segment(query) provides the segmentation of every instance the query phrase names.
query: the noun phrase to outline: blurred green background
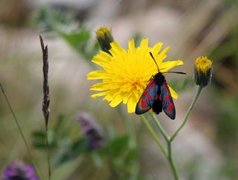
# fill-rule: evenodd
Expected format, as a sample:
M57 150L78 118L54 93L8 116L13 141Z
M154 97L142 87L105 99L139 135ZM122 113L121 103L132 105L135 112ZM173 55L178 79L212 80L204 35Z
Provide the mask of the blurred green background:
M100 100L91 98L89 89L91 84L86 78L87 73L96 67L90 63L92 57L98 50L94 31L101 26L107 26L111 28L115 40L119 41L123 46L127 48L127 41L135 37L149 37L151 45L159 41L163 41L165 45L171 46L168 59L183 59L186 65L178 69L187 73L187 77L180 77L173 75L168 75L168 81L180 92L180 98L176 101L177 117L176 121L167 121L164 115L161 115L161 122L171 132L178 126L190 103L194 90L194 86L192 82L194 60L197 56L205 55L212 59L214 64L212 82L203 92L189 121L174 143L174 155L181 179L196 180L207 179L236 180L238 176L238 119L237 114L238 108L238 22L236 18L238 14L238 2L234 0L186 0L182 1L162 0L72 0L68 1L58 0L0 0L0 80L7 94L26 137L31 146L34 157L45 179L47 175L47 167L45 146L42 137L44 137L44 122L41 110L42 92L42 61L39 34L41 34L49 48L49 58L50 68L49 73L50 93L51 97L49 131L51 142L51 156L54 163L52 179L125 179L166 180L172 179L169 168L161 153L136 115L127 115L124 106L117 108L110 108L107 103ZM29 162L29 157L9 109L1 92L0 99L0 170L1 174L7 164L17 159ZM76 117L78 112L84 111L92 114L103 129L108 143L107 148L98 151L85 153L79 140L82 136ZM136 140L136 147L130 145Z

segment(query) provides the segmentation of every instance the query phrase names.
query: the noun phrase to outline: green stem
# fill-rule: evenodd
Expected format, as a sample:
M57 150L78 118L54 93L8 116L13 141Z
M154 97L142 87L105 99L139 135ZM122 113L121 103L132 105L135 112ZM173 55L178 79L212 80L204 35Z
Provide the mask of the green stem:
M199 86L195 95L190 105L186 114L182 123L178 128L173 134L170 139L170 142L172 142L177 135L184 126L188 120L189 115L191 114L192 110L193 109L196 102L200 94L203 87L201 86Z
M179 180L178 175L175 164L174 163L172 153L172 147L171 143L172 143L170 140L169 135L168 137L167 133L163 127L160 123L160 122L154 114L150 113L154 121L156 122L157 126L159 129L167 144L167 151L168 153L166 157L168 161L170 167L174 178L174 180Z
M167 158L171 169L174 177L174 180L178 180L179 178L178 179L178 174L176 168L176 167L173 161L172 150L171 142L172 143L171 141L167 141L168 153L168 154Z
M169 137L167 133L160 123L161 122L157 119L156 115L155 115L151 113L150 114L151 116L155 122L160 131L166 142L170 141L169 140Z
M48 172L48 179L51 180L51 172L50 157L50 149L49 148L51 147L49 147L48 132L48 128L46 125L46 137L47 151L47 158Z
M145 117L144 115L140 116L142 117L143 122L150 133L160 148L163 154L167 157L167 152L164 147L157 135L156 133L151 126L148 121Z
M42 177L39 175L41 175L39 169L37 165L34 161L32 153L25 137L23 132L17 119L14 111L9 101L7 94L6 94L4 89L1 83L0 82L0 87L5 99L5 101L6 101L12 115L15 122L17 126L17 128L20 134L21 138L22 138L26 148L31 160L32 164L34 164L34 165L36 169L36 173L40 176L38 177Z
M142 119L147 128L157 143L163 153L166 157L168 161L170 167L174 178L174 180L178 180L179 179L175 164L174 165L172 150L172 142L177 135L184 126L188 120L188 118L192 111L196 102L197 101L203 87L201 86L199 86L195 95L190 105L182 123L178 128L172 135L170 138L167 133L154 114L150 114L153 119L157 125L157 126L159 129L167 144L167 152L166 150L162 144L160 140L155 132L145 117L142 114Z

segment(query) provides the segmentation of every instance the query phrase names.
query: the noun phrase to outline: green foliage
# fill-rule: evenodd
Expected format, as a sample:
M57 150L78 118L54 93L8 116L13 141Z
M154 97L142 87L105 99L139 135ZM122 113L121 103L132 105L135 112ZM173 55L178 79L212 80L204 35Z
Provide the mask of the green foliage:
M133 38L135 42L135 45L138 46L139 46L140 42L142 39L141 35L139 34L135 34Z
M80 28L78 31L70 33L66 33L61 31L58 31L58 34L75 50L87 60L90 62L92 57L94 56L99 49L99 47L98 43L94 43L89 45L88 41L89 42L91 38L91 35L89 31L83 28Z
M138 149L130 147L129 140L130 142L130 138L127 134L121 135L117 134L116 130L113 128L113 135L107 135L109 136L104 138L106 139L104 146L98 149L90 149L88 145L88 139L84 135L80 134L72 139L70 136L73 126L67 128L67 123L68 119L64 116L60 115L56 121L53 127L48 130L49 136L49 141L52 164L54 167L58 167L63 165L63 164L78 160L79 157L85 159L84 163L87 162L92 162L87 160L88 158L92 159L96 167L101 167L105 166L105 162L111 168L113 169L113 174L117 174L118 177L124 179L127 177L135 175L133 171L137 165ZM47 151L45 130L37 130L32 133L33 143L34 148L43 151ZM80 129L77 130L80 131Z
M38 149L46 150L48 147L46 143L46 135L45 131L41 130L36 130L38 131L34 131L32 134L33 139L34 139L32 143L35 148ZM52 142L49 142L49 148L52 149L57 145L53 143L55 142L50 141ZM52 133L48 133L51 134L51 140L52 138ZM50 132L52 132L51 130Z
M87 60L90 62L92 57L94 56L99 49L99 44L95 41L92 42L94 43L90 43L91 38L92 39L90 31L83 27L79 28L78 25L77 21L74 14L72 13L49 8L45 7L38 9L33 15L31 20L32 24L33 24L37 26L44 31L48 31L57 33L57 35L58 35L75 50Z
M232 155L234 153L234 149L238 148L238 143L233 143L238 141L238 123L237 118L238 102L238 98L237 94L230 93L228 86L235 87L230 84L234 81L227 82L226 79L220 80L220 76L226 76L225 72L230 72L232 75L227 77L236 76L238 65L238 50L237 52L238 34L237 25L231 29L229 34L225 37L220 45L211 52L211 57L217 62L218 66L214 75L215 82L220 86L214 86L216 91L215 98L216 98L219 117L217 125L217 139L219 144L222 144L222 148L224 152ZM216 75L219 73L225 73L223 74Z
M219 173L225 176L226 177L231 177L229 178L233 180L237 179L238 175L238 168L237 161L232 157L228 156L225 161L225 162L221 168Z
M214 71L213 81L215 82L213 87L214 89L214 98L216 102L216 106L218 115L216 126L216 137L217 142L225 157L225 161L218 174L224 175L230 179L237 179L237 169L238 165L237 162L238 158L236 149L238 148L238 123L237 119L238 105L238 97L237 93L231 93L231 88L234 92L236 87L234 83L237 76L238 60L238 53L237 49L238 37L237 22L229 26L233 26L230 31L222 41L217 47L213 49L210 55L211 59L213 59L216 64ZM235 5L235 3L231 1L227 1L227 3L231 3L231 5ZM228 77L226 73L230 73Z
M128 179L128 177L132 177L136 175L134 171L137 166L138 158L138 149L130 147L129 143L130 139L131 138L127 135L116 135L116 136L109 140L107 142L106 146L100 151L102 156L103 158L104 156L105 161L109 163L113 170L113 172L118 178L119 179Z
M35 25L43 31L55 31L64 29L72 27L74 27L76 23L75 16L72 12L61 11L56 9L53 9L49 7L42 7L34 11L34 12L30 20L31 24Z
M238 6L238 1L236 0L223 0L224 2L227 6L230 6L235 7L233 6Z
M63 116L62 115L58 117L58 118L55 125L51 128L48 130L48 134L49 146L51 153L54 154L53 159L52 157L53 164L54 166L58 166L75 158L79 156L81 153L86 151L88 147L86 137L81 136L77 137L74 139L70 138L70 133L72 129L68 129L66 123L67 125L67 119ZM37 130L32 133L33 143L33 147L39 150L42 150L47 151L46 136L45 130Z
M233 27L232 28L229 34L217 48L213 49L210 55L212 58L213 59L217 61L217 62L221 62L226 61L229 59L230 59L233 61L229 63L231 63L237 67L238 67L238 53L237 49L238 43L238 30L237 25Z
M238 142L238 127L237 114L238 100L238 96L232 97L234 96L229 97L220 95L224 98L220 98L219 103L221 111L220 113L221 115L218 122L217 126L218 130L217 134L220 142L226 143L228 146L224 147L224 149L229 150L227 149L230 145L231 150L234 149L234 144L237 148L238 146L238 144L235 145L233 141Z
M75 141L71 143L69 142L64 143L64 146L61 146L60 152L59 150L58 153L55 154L52 164L55 166L58 166L70 161L74 160L80 155L83 153L87 152L88 149L87 148L88 144L86 139L84 138L80 138Z
M112 139L108 145L108 147L110 151L111 156L113 156L117 157L125 151L125 147L129 146L128 145L128 136L120 136L122 137L118 137L114 139Z

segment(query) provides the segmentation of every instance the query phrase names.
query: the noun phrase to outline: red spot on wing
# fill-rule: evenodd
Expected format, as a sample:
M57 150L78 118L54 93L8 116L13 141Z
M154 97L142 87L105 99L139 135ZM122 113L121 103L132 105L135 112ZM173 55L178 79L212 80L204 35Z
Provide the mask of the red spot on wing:
M155 81L152 77L148 84L141 96L136 106L136 114L142 114L146 112L152 107L155 100L157 94L158 86Z

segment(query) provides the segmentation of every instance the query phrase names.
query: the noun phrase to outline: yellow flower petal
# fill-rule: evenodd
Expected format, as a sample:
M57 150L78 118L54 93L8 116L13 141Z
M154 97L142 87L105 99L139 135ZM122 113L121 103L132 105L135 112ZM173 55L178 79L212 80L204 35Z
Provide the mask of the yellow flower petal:
M109 105L112 107L116 107L118 105L122 102L122 98L120 94L116 94L118 95L114 96Z
M147 38L144 39L143 38L140 44L140 47L138 48L145 49L149 48L148 45L149 39Z
M152 51L152 54L156 55L154 54L159 54L160 51L162 46L164 45L162 44L164 43L160 42L158 43L153 47L151 53Z
M132 113L135 112L136 104L138 100L133 94L132 96L130 96L127 103L128 105L127 104L127 109L128 113Z
M98 65L104 67L102 66L107 66L108 64L109 61L110 63L111 58L109 54L103 51L100 51L100 53L98 55L94 56L92 62Z
M93 71L89 73L88 72L87 79L92 80L101 79L105 79L110 78L110 75L104 72L105 71L98 70L94 70L96 71Z
M172 68L177 67L175 66L183 65L183 61L181 60L176 60L174 61L170 61L164 62L159 66L160 70L162 73L167 72Z
M112 42L111 45L110 54L111 52L112 57L115 56L116 56L122 52L125 51L117 42Z
M163 60L167 57L167 53L170 48L171 47L167 47L160 52L161 53L155 54L156 55L155 58L157 62L158 63L162 63Z
M169 90L171 94L171 95L174 99L178 99L178 95L174 90L174 89L169 86Z
M97 93L90 96L93 98L97 98L103 96L104 96L108 93L106 92L99 92L101 93Z

